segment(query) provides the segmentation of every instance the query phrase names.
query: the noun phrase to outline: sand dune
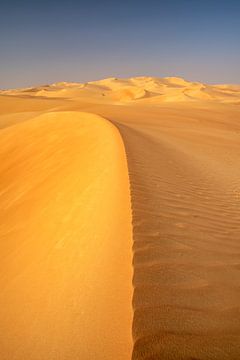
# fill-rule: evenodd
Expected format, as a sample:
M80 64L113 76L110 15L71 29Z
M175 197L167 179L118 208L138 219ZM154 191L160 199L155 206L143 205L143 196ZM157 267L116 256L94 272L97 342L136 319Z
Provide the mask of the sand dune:
M1 176L1 220L0 323L1 338L0 343L0 356L1 360L18 359L120 359L130 358L132 346L131 333L132 312L131 305L132 292L131 239L131 219L129 189L126 161L122 141L118 132L110 123L99 117L83 113L65 112L52 112L7 128L1 131Z
M133 359L237 359L240 355L240 281L239 272L240 246L239 242L240 220L239 195L239 137L233 132L217 133L209 120L209 129L193 130L179 131L162 129L159 123L150 120L148 125L131 127L119 125L127 150L131 184L131 195L133 208L134 260L134 299L133 303L134 311L133 331L134 341ZM220 148L212 149L213 143ZM155 124L160 128L151 129Z
M0 323L2 336L0 346L1 359L84 359L122 359L147 360L182 359L223 360L240 358L240 182L240 85L211 85L174 78L137 77L128 79L111 78L84 84L72 83L59 83L35 88L0 91L1 158L0 167L1 189L1 268Z
M147 101L153 102L156 104L162 102L167 102L200 101L205 100L219 102L235 103L240 101L239 89L239 85L209 85L198 82L190 82L184 79L177 77L156 78L152 77L134 77L136 78L124 79L110 78L102 80L89 82L84 84L78 83L71 83L61 82L50 85L46 85L35 88L30 88L11 90L7 90L0 92L3 95L27 97L52 98L81 99L90 97L91 103L93 99L98 102L110 103L114 102L119 103L123 103L131 101L136 101L140 102L147 97Z

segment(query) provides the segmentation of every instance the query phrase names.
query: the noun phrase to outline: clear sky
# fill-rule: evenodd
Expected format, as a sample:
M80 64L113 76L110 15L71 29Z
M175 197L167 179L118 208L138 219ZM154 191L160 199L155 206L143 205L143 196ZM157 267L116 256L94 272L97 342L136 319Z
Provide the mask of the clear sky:
M89 81L107 77L154 76L181 76L187 79L213 83L240 83L240 0L121 0L117 1L111 0L47 0L36 1L18 0L0 0L0 88L8 88L42 84L60 81Z

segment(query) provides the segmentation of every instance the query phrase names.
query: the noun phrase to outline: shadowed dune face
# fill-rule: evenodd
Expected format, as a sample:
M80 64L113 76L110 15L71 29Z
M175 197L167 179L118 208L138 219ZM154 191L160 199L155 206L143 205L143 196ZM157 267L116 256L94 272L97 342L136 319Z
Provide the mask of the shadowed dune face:
M203 118L202 110L192 109L194 121L185 118L190 111L189 107L177 114L176 119L164 110L152 110L146 122L144 115L136 110L131 121L121 121L119 114L117 124L123 137L127 153L129 168L133 217L133 236L134 240L133 255L134 276L133 280L134 290L133 306L134 310L133 331L134 342L133 359L237 359L240 355L240 272L240 245L239 241L240 225L239 185L240 137L240 113L236 112L232 122L228 118L228 108L223 108L220 117L215 108L208 108L208 118Z
M2 358L9 360L9 350L14 359L42 359L49 352L52 359L128 359L141 360L176 359L227 360L240 358L240 202L240 89L238 85L210 85L189 82L180 78L165 78L139 77L128 79L108 79L84 84L72 83L60 83L35 89L17 90L2 91L0 98L2 104L0 117L1 135L2 227L1 304ZM131 234L133 238L133 325L131 310ZM131 191L132 228L129 194L129 183ZM121 136L124 142L128 167L128 173ZM131 325L133 338L133 347L131 343Z

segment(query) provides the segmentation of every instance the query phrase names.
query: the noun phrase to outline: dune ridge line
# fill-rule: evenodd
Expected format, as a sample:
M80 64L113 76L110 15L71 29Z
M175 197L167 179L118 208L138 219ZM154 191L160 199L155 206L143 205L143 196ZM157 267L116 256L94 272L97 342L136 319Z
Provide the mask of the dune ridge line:
M104 359L163 360L178 359L227 360L240 358L240 278L239 274L240 254L239 240L240 226L240 166L240 85L212 85L188 81L178 77L158 78L145 76L126 79L111 78L82 84L65 82L23 89L0 91L0 160L1 202L4 206L0 228L2 257L0 279L4 292L0 296L0 327L5 336L1 340L2 355L9 360L9 356L18 360L44 358L46 353L59 359Z
M94 114L68 111L70 112L49 112L5 128L0 132L1 146L0 156L1 162L1 190L0 194L1 206L1 264L0 325L2 336L0 342L0 356L2 360L17 359L41 359L45 358L58 359L104 359L130 359L132 351L132 234L128 171L122 139L117 129L107 120Z

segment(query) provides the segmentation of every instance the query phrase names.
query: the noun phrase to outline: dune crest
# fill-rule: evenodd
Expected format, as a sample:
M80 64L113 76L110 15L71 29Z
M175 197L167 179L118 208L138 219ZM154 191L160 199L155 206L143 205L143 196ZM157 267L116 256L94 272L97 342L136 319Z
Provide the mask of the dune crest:
M0 174L1 182L0 195L1 207L1 262L0 281L1 285L0 304L0 328L2 336L0 342L0 356L1 360L18 359L60 359L64 360L69 359L126 359L131 357L132 345L131 334L132 312L131 305L132 293L131 220L129 186L126 161L122 140L116 128L106 120L96 115L76 112L50 112L3 129L0 134L1 142L0 156L1 162Z
M110 78L86 83L58 83L34 88L0 91L0 126L1 224L0 320L1 332L0 355L3 360L81 359L186 360L192 359L213 360L240 359L240 249L239 244L240 222L240 89L239 85L210 85L174 77L162 78L141 76L127 79Z

